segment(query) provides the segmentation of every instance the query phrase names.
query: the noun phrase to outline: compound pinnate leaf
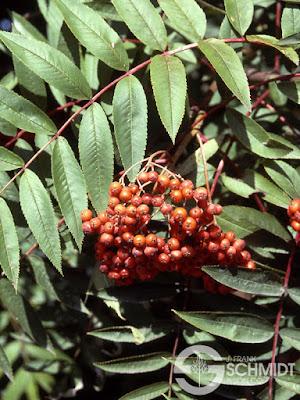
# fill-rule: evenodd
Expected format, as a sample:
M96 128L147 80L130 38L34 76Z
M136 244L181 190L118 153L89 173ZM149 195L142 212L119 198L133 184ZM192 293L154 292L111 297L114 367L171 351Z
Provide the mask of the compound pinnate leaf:
M158 370L164 367L169 364L169 361L165 358L170 357L170 353L164 352L165 353L157 352L158 353L153 353L130 357L126 357L109 361L101 362L94 363L95 366L105 371L117 373L125 373L129 374L144 373Z
M180 318L199 329L203 330L212 334L226 338L236 342L247 343L260 343L268 341L274 334L274 328L268 321L254 315L239 313L213 312L182 312L174 311Z
M116 87L113 99L113 118L115 130L115 136L122 161L125 169L129 168L144 158L147 138L147 102L143 87L137 78L133 76L128 76L120 81ZM128 176L131 181L134 178L140 169L140 165L138 165L128 171Z
M298 304L300 305L300 288L290 288L292 289L288 289L288 293L289 295L292 299L294 301Z
M197 41L203 38L205 34L206 28L206 18L205 14L195 0L158 0L158 2L161 7L166 14L177 31L189 40L193 41Z
M118 399L121 400L151 400L161 396L161 394L165 393L169 389L169 385L168 382L158 382L140 388L128 393L120 398Z
M83 174L72 150L66 139L59 137L54 145L52 157L52 175L54 182L55 189L57 194L58 202L67 225L77 244L79 249L81 249L83 238L83 232L81 227L82 223L80 218L80 214L82 210L87 208L87 202L86 189Z
M0 282L0 298L2 302L9 312L13 315L24 330L36 343L43 347L47 348L47 337L43 327L37 315L31 306L28 302L22 295L15 293L14 289L8 280L3 277Z
M18 34L0 31L0 39L9 49L15 55L31 70L47 82L68 96L80 99L87 99L91 97L92 93L87 81L82 73L70 59L61 52L47 44L32 38L27 38Z
M9 90L2 86L0 86L0 117L8 121L19 128L31 132L50 135L56 133L57 130L55 125L49 117L33 103L12 91Z
M33 172L27 169L24 173L20 180L20 200L22 211L33 234L38 243L40 248L58 270L62 274L61 263L61 251L60 242L56 220L52 203L51 204L50 196L37 175Z
M111 67L118 70L127 70L129 66L129 60L124 46L119 36L107 23L99 14L86 5L77 0L54 0L54 2L62 14L64 19L72 32L81 43L93 54L105 63Z
M14 170L20 168L24 166L24 162L21 157L18 156L18 155L11 151L3 147L0 147L0 171L9 171Z
M251 111L251 107L250 92L247 78L242 64L236 52L227 44L217 39L213 38L198 42L198 45L200 49L205 55L213 66L218 74L227 86L237 98L238 98L248 111Z
M82 119L79 132L79 147L80 159L89 195L92 203L97 212L105 210L107 206L109 187L112 180L114 167L114 151L112 137L107 118L102 108L98 103L95 103L85 111Z
M187 88L185 69L181 61L176 56L166 56L156 55L153 59L150 65L151 82L157 107L161 120L173 142L174 143L178 131L181 124L185 109L185 103Z
M17 291L18 280L19 274L19 244L14 222L11 212L4 199L0 198L0 263L6 276L12 283Z
M167 43L167 33L163 22L159 14L149 0L112 0L113 4L124 21L135 36L150 47L154 49L163 51L166 47Z
M280 297L284 290L282 282L278 276L270 273L259 270L250 270L243 268L236 268L233 270L210 266L206 266L201 269L217 281L227 286L240 291L253 294L267 296L273 296Z
M254 10L254 8L252 0L225 0L224 2L227 15L230 22L234 28L239 34L243 36L249 27L252 21Z
M0 344L0 366L8 378L12 381L13 381L13 373L11 365L4 350L2 346Z

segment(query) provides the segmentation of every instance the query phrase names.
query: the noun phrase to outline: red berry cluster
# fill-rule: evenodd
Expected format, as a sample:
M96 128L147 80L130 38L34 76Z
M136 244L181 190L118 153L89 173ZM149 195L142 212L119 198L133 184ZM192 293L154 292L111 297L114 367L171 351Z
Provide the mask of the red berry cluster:
M125 186L118 182L113 182L110 186L108 205L106 212L101 212L94 219L91 210L82 210L81 217L83 223L82 228L85 233L98 233L98 239L95 245L95 259L100 262L99 269L118 284L130 285L136 280L145 280L153 278L163 271L177 271L185 275L202 278L206 289L213 292L227 293L230 289L217 283L201 270L201 266L214 264L236 266L243 266L254 270L255 265L249 252L245 250L245 240L236 239L234 232L223 232L215 222L215 215L219 215L222 211L221 205L209 202L206 188L202 187L195 188L191 180L184 180L175 175L159 174L154 170L149 171L145 170L138 175L136 184ZM159 211L161 219L157 219Z
M289 205L287 212L288 215L290 220L290 223L292 227L295 231L300 232L300 199L293 199Z

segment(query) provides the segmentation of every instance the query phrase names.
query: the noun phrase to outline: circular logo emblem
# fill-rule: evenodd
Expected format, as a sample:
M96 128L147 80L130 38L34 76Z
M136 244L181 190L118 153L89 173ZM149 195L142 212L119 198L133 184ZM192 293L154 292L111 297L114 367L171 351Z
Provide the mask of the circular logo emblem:
M215 363L210 363L223 361L221 355L214 349L208 346L202 345L194 345L185 349L177 356L174 369L174 372L175 379L178 384L185 392L199 396L208 394L217 389L222 382L224 375L225 369L224 365L218 365ZM191 384L184 378L175 376L177 374L183 374L183 373L190 377L195 383L195 385Z

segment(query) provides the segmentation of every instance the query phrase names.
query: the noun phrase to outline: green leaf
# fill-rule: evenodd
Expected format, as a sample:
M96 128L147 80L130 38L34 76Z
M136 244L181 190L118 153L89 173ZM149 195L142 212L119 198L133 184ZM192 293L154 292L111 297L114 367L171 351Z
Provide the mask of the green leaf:
M82 223L80 216L81 211L87 208L87 202L86 189L82 172L71 148L65 138L59 137L54 145L52 157L52 173L55 189L57 194L58 202L67 225L75 240L79 249L81 248L84 235L81 227Z
M199 41L198 45L201 51L203 52L215 69L217 73L232 92L242 103L248 111L251 111L251 107L250 92L246 75L242 63L233 48L220 40L212 38L204 41Z
M150 47L154 49L163 51L167 45L167 33L163 22L159 14L149 0L113 0L111 1L126 24L135 36Z
M114 168L114 151L112 137L107 118L102 108L98 103L94 103L85 112L82 119L79 132L79 147L80 159L89 195L92 203L97 212L106 210L108 198L109 187L112 180Z
M281 82L277 84L279 90L284 94L290 99L298 104L300 104L300 80L296 81L286 82Z
M31 71L13 54L13 60L14 68L18 81L21 92L22 95L38 107L44 110L47 104L47 93L45 84L43 80L37 75Z
M3 348L0 344L0 366L8 378L12 381L13 381L13 373L11 365L4 350L3 349Z
M31 230L41 249L50 260L60 273L62 273L61 264L61 253L60 242L56 220L53 207L48 192L44 187L38 176L28 169L24 171L24 172L20 180L20 202L23 213Z
M163 393L167 392L169 388L169 383L167 382L158 382L140 388L128 393L120 398L118 399L121 400L149 400L154 399L158 397Z
M282 39L283 38L287 38L287 37L295 34L299 34L300 30L300 9L297 7L290 5L286 5L283 10L281 20Z
M277 275L267 272L259 270L251 270L243 268L224 268L209 266L205 266L201 269L218 282L237 290L248 293L265 296L273 296L280 297L283 293L284 290L282 281Z
M13 26L15 32L27 37L36 39L38 40L46 43L47 41L43 34L33 25L29 22L29 20L24 17L16 12L12 11L11 13Z
M280 335L282 338L284 340L289 344L299 351L300 351L300 329L292 328L284 328L279 331Z
M232 192L241 196L245 198L249 198L249 196L255 192L255 189L254 189L250 186L244 182L239 179L232 178L227 176L224 174L222 174L222 181L226 188Z
M275 382L275 385L273 382L273 391L274 395L272 400L292 400L293 397L294 399L295 394L289 390L280 386ZM269 387L267 386L262 392L257 395L257 399L260 400L269 400Z
M300 394L300 374L294 372L292 375L290 374L283 375L275 377L275 381L280 385L285 388L295 393Z
M135 356L121 358L103 362L94 363L95 366L107 372L120 373L132 374L149 372L158 370L164 367L170 363L165 358L170 357L170 353L164 352L157 352L153 353Z
M30 132L46 134L51 134L56 133L57 130L55 125L47 115L35 105L28 100L12 91L9 90L2 86L0 86L0 117L8 121L19 128Z
M127 70L129 66L129 62L127 54L123 44L119 36L106 22L99 14L77 0L54 0L54 2L62 14L65 21L75 36L89 51L105 63L111 67L118 70Z
M30 337L32 339L39 345L46 348L47 346L47 337L43 327L37 315L33 309L24 297L19 294L15 293L14 289L8 280L3 277L0 282L0 298L2 302L9 312L13 315L24 330Z
M252 119L244 115L233 109L228 108L226 112L228 123L233 133L242 144L253 152L264 158L276 159L277 158L299 158L300 153L296 152L291 144L287 141L283 142L279 135L269 133L263 129L261 125L260 125Z
M296 302L299 306L300 304L300 288L290 288L289 290L288 288L288 293L292 300Z
M252 233L256 231L255 226L259 228L267 231L279 237L285 241L290 241L291 237L289 233L279 222L274 215L256 210L249 207L231 206L227 206L222 209L232 218L232 219L236 225L242 224L244 226L246 220L250 225L248 230L248 234Z
M234 231L237 237L242 238L246 237L259 230L260 228L256 225L243 218L244 216L241 211L238 215L233 214L235 209L230 206L224 206L221 215L217 216L217 222L221 227L223 231Z
M293 48L286 46L280 45L279 40L272 36L268 35L247 35L246 38L248 42L255 43L262 43L266 45L274 48L280 52L293 62L294 64L298 66L299 62L299 57L297 53Z
M171 138L172 142L174 143L175 139L183 118L185 110L185 103L187 87L185 69L181 61L177 57L156 55L152 60L150 66L151 82L153 89L156 105L162 122Z
M250 172L245 174L244 179L245 182L253 187L257 191L262 192L264 200L276 205L280 207L287 208L290 202L290 197L282 190L277 186L271 182L261 174L254 172L254 173Z
M52 283L50 278L49 273L46 267L45 262L42 258L34 254L28 255L28 259L32 267L37 284L47 291L49 295L53 297L58 300L58 295L57 297L56 291Z
M132 326L117 326L104 328L91 331L87 334L97 337L101 339L117 342L134 343L138 344L147 343L165 336L170 332L173 326L170 324L165 324L161 321L159 324L148 327L144 327L136 328Z
M285 162L281 161L265 161L264 166L265 170L272 180L283 190L292 198L297 198L299 192L297 190L300 184L300 177L296 170L292 166Z
M195 0L158 0L159 4L168 17L172 24L176 30L190 41L195 41L195 42L204 37L206 29L206 17L203 11L196 2Z
M116 86L113 99L113 119L115 130L115 135L122 162L126 170L144 158L147 139L147 102L143 87L137 78L131 75L121 80ZM140 169L140 165L136 165L134 168L130 169L128 176L131 181L134 178Z
M285 37L287 38L281 39L280 39L278 43L281 45L290 45L297 49L298 47L292 45L299 45L300 43L300 33L297 33L292 35Z
M4 199L0 197L0 263L3 270L8 279L9 279L17 291L19 273L19 266L20 268L19 259L19 244L15 226L12 214Z
M238 32L242 37L248 29L252 21L254 12L254 8L252 0L225 0L224 3L226 12L229 20L232 25L237 32Z
M0 171L9 171L14 170L20 168L24 166L24 162L21 157L9 150L1 146L0 149Z
M274 331L273 326L266 320L257 316L248 314L238 313L212 312L180 312L173 310L180 318L199 329L203 330L212 334L226 338L232 341L244 343L260 343L265 342L272 338Z
M52 47L47 44L31 38L27 38L17 34L0 31L0 38L11 51L14 54L31 70L51 85L60 90L68 96L80 99L86 99L91 97L92 93L87 81L81 72L71 61L71 60L58 50Z
M10 90L14 89L18 82L18 80L14 72L15 71L10 71L0 79L0 85L5 87Z

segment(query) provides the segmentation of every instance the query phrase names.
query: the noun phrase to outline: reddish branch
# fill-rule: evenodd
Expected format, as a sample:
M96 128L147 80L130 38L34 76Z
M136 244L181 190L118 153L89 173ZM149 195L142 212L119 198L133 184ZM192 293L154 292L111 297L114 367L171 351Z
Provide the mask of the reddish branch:
M271 362L270 369L269 392L268 400L272 400L272 391L274 376L274 365L276 356L277 342L278 344L279 329L280 321L282 313L284 301L287 292L291 270L296 248L298 246L300 233L297 232L289 258L286 271L284 282L284 290L280 300L279 308L275 324L275 332L273 342L273 346Z
M276 7L275 29L275 34L277 39L281 38L280 37L281 31L281 17L282 5L280 0L277 0ZM280 52L277 50L275 50L274 67L274 72L277 73L279 72L280 66Z

